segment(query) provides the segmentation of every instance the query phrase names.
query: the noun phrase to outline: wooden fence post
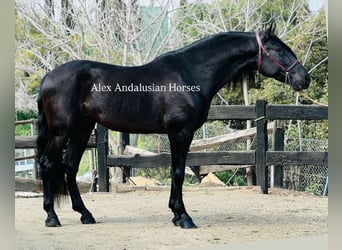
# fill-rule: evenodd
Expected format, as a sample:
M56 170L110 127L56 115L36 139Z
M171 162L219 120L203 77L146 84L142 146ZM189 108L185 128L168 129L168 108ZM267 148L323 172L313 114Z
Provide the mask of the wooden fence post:
M257 184L261 187L261 191L264 195L268 193L268 168L266 165L266 152L268 149L267 125L266 112L266 106L267 102L264 100L256 100L256 125L257 133L256 138L257 142L256 155L256 164Z
M273 137L272 150L275 151L284 151L284 121L282 120L275 120L274 124ZM282 188L283 186L283 165L274 165L272 166L271 177L271 186L274 187L278 187Z
M107 165L108 145L108 129L104 127L97 123L96 134L97 149L98 155L97 153L98 159L98 178L99 192L109 192L109 173Z

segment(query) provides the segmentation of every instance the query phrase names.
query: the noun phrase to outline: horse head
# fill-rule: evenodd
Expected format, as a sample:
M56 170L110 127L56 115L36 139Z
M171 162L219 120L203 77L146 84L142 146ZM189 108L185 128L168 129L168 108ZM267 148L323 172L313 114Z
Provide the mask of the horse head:
M271 77L277 80L291 85L292 88L297 91L309 88L310 81L310 77L307 71L304 67L298 60L296 56L292 50L283 42L275 35L275 26L272 22L270 26L266 31L260 33L256 32L256 37L258 44L259 49L257 63L257 67L259 72L268 77Z

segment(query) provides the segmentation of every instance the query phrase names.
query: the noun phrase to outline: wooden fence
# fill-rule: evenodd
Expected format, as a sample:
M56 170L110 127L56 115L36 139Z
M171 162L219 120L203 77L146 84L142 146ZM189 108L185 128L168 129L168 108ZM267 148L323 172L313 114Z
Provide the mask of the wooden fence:
M256 150L244 151L204 152L189 152L186 163L187 166L218 165L256 165L257 184L261 187L262 193L268 194L268 166L275 165L275 182L282 183L282 165L286 164L301 165L328 165L328 152L288 152L282 151L284 147L284 139L283 132L275 131L274 151L268 151L267 124L269 120L321 120L328 119L328 108L323 106L305 105L298 106L292 105L267 105L267 102L263 100L258 100L255 106L212 106L209 112L208 120L254 120L256 124L256 141L257 145ZM105 128L99 126L97 130L98 142L98 155L99 159L98 170L99 178L98 182L99 186L99 191L109 191L108 167L118 166L123 167L145 168L164 167L170 166L170 154L166 153L155 155L141 155L137 154L132 156L122 155L108 155L108 149L107 132Z
M220 165L256 165L257 184L261 187L262 193L268 193L268 166L275 165L275 182L282 183L282 167L284 164L301 165L328 165L328 152L295 152L283 151L284 147L284 135L280 128L274 131L274 141L273 146L274 150L268 152L268 145L267 128L268 120L323 120L328 119L328 107L309 105L267 105L267 102L263 100L258 100L254 106L212 106L208 115L208 120L254 120L256 124L256 139L257 145L256 150L242 151L202 152L189 152L186 163L187 166ZM87 147L96 147L98 159L98 179L99 191L104 192L109 190L109 174L108 167L121 167L125 168L127 173L129 168L144 168L165 167L170 166L170 154L166 153L154 155L144 155L136 154L132 156L122 155L108 155L108 131L103 127L98 125L96 131L96 136L91 136ZM30 137L15 137L15 148L36 148L36 136ZM129 144L129 134L121 134L121 145L122 151L125 146Z

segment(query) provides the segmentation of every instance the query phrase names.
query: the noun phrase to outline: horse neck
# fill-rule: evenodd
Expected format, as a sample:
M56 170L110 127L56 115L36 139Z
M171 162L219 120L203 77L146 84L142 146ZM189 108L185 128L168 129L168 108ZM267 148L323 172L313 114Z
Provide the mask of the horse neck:
M193 77L197 80L201 87L209 96L211 98L227 83L228 83L242 70L247 68L252 69L256 67L258 48L257 42L254 33L240 32L242 33L223 33L211 39L213 40L208 39L207 44L204 43L190 51L189 57L192 59L191 68L187 69L193 73Z

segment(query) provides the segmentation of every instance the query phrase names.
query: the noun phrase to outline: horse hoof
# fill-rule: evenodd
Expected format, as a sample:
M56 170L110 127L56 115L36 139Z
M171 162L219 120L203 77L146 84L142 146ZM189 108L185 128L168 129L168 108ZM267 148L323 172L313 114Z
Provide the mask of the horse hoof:
M191 218L190 218L183 220L180 224L181 228L186 229L188 229L197 228L197 227L193 222Z
M197 228L197 227L193 222L191 218L187 215L179 216L181 215L176 215L172 220L172 221L175 226L179 226L184 229L186 229Z
M60 227L61 225L61 224L58 219L57 217L48 217L45 222L45 226L48 227Z
M83 225L84 224L95 224L96 222L92 215L90 213L89 215L83 216L81 216L81 219L80 219Z

